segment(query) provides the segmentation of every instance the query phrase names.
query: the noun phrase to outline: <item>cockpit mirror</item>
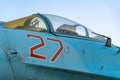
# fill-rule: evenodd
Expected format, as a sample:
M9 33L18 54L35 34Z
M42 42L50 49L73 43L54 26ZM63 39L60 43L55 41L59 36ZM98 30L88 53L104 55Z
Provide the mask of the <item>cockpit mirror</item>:
M111 47L111 38L107 37L107 42L106 40L105 46L110 47Z
M111 47L112 43L111 45L111 38L97 33L93 32L91 32L95 34L103 37L106 38L105 46L110 47Z

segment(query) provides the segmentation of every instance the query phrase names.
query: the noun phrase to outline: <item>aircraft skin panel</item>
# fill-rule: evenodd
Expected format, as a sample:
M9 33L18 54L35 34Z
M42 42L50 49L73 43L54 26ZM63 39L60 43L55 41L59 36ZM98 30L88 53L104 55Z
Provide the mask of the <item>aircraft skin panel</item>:
M0 30L0 80L14 80L15 79L14 72L14 71L11 65L12 65L10 61L8 61L8 58L9 54L7 54L8 46L8 41L7 34L5 30Z
M98 75L88 74L89 73L76 72L65 70L53 68L41 66L37 66L29 64L27 64L26 67L26 71L24 76L24 80L120 80L116 78L102 76ZM20 80L20 78L16 79L19 80Z
M43 66L55 68L62 69L64 69L72 71L84 72L93 74L97 73L98 75L102 75L103 73L105 74L104 75L108 76L111 74L107 75L104 72L104 69L102 71L101 68L95 69L94 65L91 64L96 64L93 60L95 59L93 55L92 56L87 52L90 52L92 48L93 50L94 48L91 44L91 47L87 48L87 47L90 43L95 45L96 44L90 41L83 42L85 41L83 40L73 39L69 38L63 39L63 37L56 38L55 36L50 35L52 37L49 37L49 35L50 34L44 33L39 33L26 31L16 30L17 31L10 30L9 32L8 30L9 46L10 46L16 50L18 53L20 55L15 58L14 58L16 61L16 63L12 65L14 65L15 72L16 71L16 75L19 76L17 75L21 76L21 73L25 74L26 68L27 70L26 65L29 64L39 66ZM27 34L36 35L34 36L39 36L43 39L44 43L45 46L33 52L36 52L33 54L41 55L42 56L46 56L46 58L45 60L41 58L31 57L30 54L30 50L31 46L33 46L40 43L41 45L42 40L38 38L34 37L29 38L28 36L27 38ZM58 57L54 62L51 61L51 57L60 49L60 43L55 41L56 42L48 40L47 38L53 38L52 39L61 41L63 46L63 50L62 50L60 55ZM72 41L79 43L80 44L74 44L76 45L72 46L73 45ZM22 66L19 69L18 71L18 65ZM87 45L83 44L85 43L89 43ZM19 57L23 58L24 59L19 59ZM20 71L20 74L18 73L17 72ZM11 38L11 37L15 37L16 38ZM74 58L74 60L70 59L73 58ZM95 43L97 44L99 43L97 42ZM84 51L84 47L86 47L85 49ZM21 62L23 63L19 63L19 61ZM46 36L43 35L46 34ZM20 35L21 37L19 37ZM18 59L18 61L16 60ZM94 68L94 72L93 70ZM21 32L23 33L20 33ZM21 39L22 38L22 41ZM51 45L53 46L50 46ZM83 46L80 46L81 45ZM21 46L23 47L20 47ZM75 47L77 48L74 48ZM39 51L39 54L38 53ZM68 63L70 64L67 64ZM113 76L114 78L114 75Z

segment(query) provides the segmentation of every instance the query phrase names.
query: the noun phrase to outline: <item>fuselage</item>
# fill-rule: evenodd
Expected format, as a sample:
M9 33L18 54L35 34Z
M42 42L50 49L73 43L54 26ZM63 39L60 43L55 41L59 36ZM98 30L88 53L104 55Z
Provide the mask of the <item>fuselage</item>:
M20 19L21 21L17 20L4 23L1 23L0 28L0 55L1 53L0 60L0 79L3 80L102 80L115 80L120 79L120 61L119 63L120 57L119 52L119 48L113 45L110 47L105 46L105 40L101 37L97 35L97 37L93 38L92 39L87 28L85 27L84 26L82 30L85 32L79 32L80 29L81 31L81 27L77 27L72 25L74 22L67 25L69 22L62 20L67 24L61 25L59 29L53 27L56 26L62 22L59 22L59 19L55 21L52 17L54 17L43 15L37 14L29 17L24 18ZM36 23L42 23L40 24L36 25L38 24ZM78 28L78 34L77 32L76 34L77 30ZM55 26L54 23L56 22L56 23ZM42 24L42 28L40 28L41 26ZM23 23L24 25L21 24ZM67 30L65 31L62 30ZM59 31L58 33L56 32Z

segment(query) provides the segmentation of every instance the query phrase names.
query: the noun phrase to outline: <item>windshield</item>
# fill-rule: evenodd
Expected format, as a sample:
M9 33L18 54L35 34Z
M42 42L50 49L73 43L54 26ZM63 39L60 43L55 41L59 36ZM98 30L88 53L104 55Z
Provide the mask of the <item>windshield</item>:
M58 16L52 15L47 15L49 14L45 15L50 21L53 27L53 32L60 34L72 36L80 36L85 37L96 40L104 42L106 41L106 38L100 35L95 33L91 30L80 24L71 20Z

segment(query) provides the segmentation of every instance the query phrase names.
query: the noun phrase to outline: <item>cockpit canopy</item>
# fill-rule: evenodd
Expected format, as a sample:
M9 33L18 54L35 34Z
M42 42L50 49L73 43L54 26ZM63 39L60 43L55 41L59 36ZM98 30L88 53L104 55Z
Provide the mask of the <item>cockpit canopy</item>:
M39 32L37 31L43 32L47 30L46 25L42 19L37 16L31 15L33 16L24 17L26 18L21 18L16 20L10 21L5 23L4 26L8 28L18 29L27 30L34 31Z
M45 32L49 29L46 27L50 27L48 28L50 29L52 33L57 34L72 36L72 37L74 36L87 38L92 39L99 41L105 42L106 41L106 37L104 37L95 33L89 29L82 25L78 23L62 17L58 16L45 14L44 17L45 17L43 20L43 18L39 16L43 16L41 15L37 16L39 15L34 15L26 17L11 21L4 23L4 26L8 28L18 29L23 30L27 30L39 32ZM48 20L50 20L47 22L51 23L51 26L46 26L46 23L44 19Z
M53 27L53 32L58 33L56 34L61 34L65 35L74 36L82 37L92 39L99 41L105 42L106 41L106 37L100 36L102 35L97 34L91 30L80 24L71 20L58 16L52 15L45 15L50 21Z

